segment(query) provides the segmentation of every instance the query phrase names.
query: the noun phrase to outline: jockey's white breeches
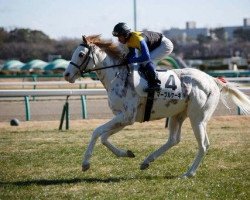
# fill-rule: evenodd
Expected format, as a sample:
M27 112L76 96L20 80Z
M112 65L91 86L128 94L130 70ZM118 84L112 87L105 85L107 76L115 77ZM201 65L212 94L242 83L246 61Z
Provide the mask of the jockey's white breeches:
M150 53L151 60L155 63L156 63L167 56L172 52L174 47L173 48L173 43L167 38L163 36L160 46L159 46L151 52Z

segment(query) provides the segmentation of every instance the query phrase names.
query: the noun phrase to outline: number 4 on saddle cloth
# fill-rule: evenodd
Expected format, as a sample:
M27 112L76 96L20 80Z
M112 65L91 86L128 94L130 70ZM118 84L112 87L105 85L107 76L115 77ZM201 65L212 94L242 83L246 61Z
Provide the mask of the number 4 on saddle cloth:
M177 75L171 70L166 70L162 71L158 71L157 73L159 78L161 82L161 90L156 92L154 92L154 98L159 98L164 100L177 99L182 99L183 97L181 85L181 82ZM139 96L144 97L148 97L148 93L144 90L149 87L148 86L148 82L145 78L143 74L140 70L140 66L138 65L133 65L134 69L133 70L133 80L135 89Z
M164 71L158 71L158 78L161 82L161 90L159 91L154 91L145 92L145 89L149 88L148 87L148 82L144 77L142 72L140 72L140 66L138 65L134 65L133 76L134 87L139 96L143 98L144 100L144 111L142 111L141 122L150 121L151 115L151 113L160 108L162 107L158 105L164 104L168 101L173 100L179 100L184 98L184 96L182 92L181 83L180 79L178 77L172 70Z

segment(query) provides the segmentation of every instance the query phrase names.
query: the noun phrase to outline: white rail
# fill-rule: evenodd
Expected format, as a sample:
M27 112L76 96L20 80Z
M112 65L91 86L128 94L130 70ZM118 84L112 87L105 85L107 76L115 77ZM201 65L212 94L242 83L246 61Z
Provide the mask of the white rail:
M232 82L241 82L245 81L246 82L250 82L250 77L235 77L233 78L225 78L227 81Z
M34 86L41 85L39 86L56 85L70 85L70 83L66 81L43 81L39 82L33 81L35 82L0 82L0 86ZM96 81L90 80L89 81L85 80L86 81L77 81L73 84L79 84L77 85L83 84L81 85L92 84L97 84L101 83L100 81Z
M250 93L250 87L241 87L237 89L241 90L242 92L249 93Z
M35 90L0 90L0 97L15 97L34 96L71 96L90 95L107 95L107 93L105 89L39 89Z

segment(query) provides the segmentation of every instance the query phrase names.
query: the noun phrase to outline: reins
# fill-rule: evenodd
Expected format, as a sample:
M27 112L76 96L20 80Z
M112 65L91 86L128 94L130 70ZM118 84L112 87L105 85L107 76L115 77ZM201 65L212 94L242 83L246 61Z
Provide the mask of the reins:
M128 64L123 63L119 63L121 64L112 65L99 68L90 69L85 71L84 73L89 73L90 72L97 71L110 68L118 67L124 65L128 66L126 65Z
M92 48L90 45L86 44L82 43L84 44L80 44L80 46L83 46L87 48L88 50L88 51L84 59L80 65L78 65L75 63L71 61L70 60L70 64L74 65L80 72L81 76L83 77L84 74L87 73L95 71L103 70L105 69L117 67L124 65L128 68L128 65L126 63L122 63L114 65L107 66L98 68L96 68L85 70L90 60L90 54L92 55L94 66L96 66L96 65L93 53ZM80 68L84 65L85 64L84 70Z

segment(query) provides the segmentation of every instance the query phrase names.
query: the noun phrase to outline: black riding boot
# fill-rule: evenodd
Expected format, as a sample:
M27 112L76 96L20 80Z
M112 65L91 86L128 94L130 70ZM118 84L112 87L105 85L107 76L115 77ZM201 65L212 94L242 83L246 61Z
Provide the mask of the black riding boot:
M148 62L145 67L145 73L146 77L148 80L148 85L149 87L145 90L146 92L151 91L160 91L161 87L161 81L158 79L157 74L155 70L154 65L152 62Z

